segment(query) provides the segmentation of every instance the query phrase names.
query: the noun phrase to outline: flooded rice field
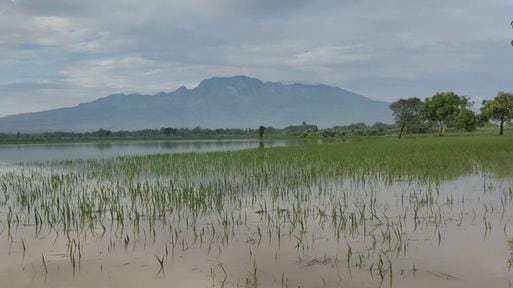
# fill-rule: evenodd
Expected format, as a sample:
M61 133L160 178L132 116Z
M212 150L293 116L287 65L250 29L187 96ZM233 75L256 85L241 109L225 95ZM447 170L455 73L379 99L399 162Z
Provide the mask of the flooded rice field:
M0 178L0 287L73 287L493 287L511 287L513 258L511 251L513 232L513 178L488 167L500 167L504 173L511 167L489 155L473 155L472 147L465 147L469 162L453 163L450 150L434 170L416 170L402 161L390 162L399 157L394 150L388 150L390 159L368 160L361 155L374 156L347 144L337 144L286 148L258 149L240 152L123 157L112 160L88 160L1 166ZM404 147L397 148L405 158L421 161L432 147ZM427 160L412 167L422 168Z

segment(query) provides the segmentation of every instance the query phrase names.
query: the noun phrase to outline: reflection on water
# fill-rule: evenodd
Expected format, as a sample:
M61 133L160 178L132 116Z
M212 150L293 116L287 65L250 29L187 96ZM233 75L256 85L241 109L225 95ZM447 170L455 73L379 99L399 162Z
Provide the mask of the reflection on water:
M43 144L4 145L0 145L0 162L14 163L23 162L38 162L58 160L95 159L111 158L119 156L170 153L203 152L224 151L231 151L261 147L267 147L286 146L291 144L291 141L285 140L267 140L263 141L255 140L196 140L192 141L158 141L136 142L90 143Z

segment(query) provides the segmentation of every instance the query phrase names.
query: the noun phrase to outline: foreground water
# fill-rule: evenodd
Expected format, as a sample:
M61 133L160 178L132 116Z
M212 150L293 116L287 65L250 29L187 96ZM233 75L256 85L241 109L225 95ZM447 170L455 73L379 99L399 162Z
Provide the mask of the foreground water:
M469 175L446 181L420 182L397 179L390 181L373 178L318 179L311 183L265 183L264 179L242 178L237 174L225 174L224 179L216 179L217 171L200 179L186 180L148 174L143 177L100 177L58 167L4 166L0 178L0 287L255 287L510 287L512 278L509 242L513 234L513 194L511 181L484 174ZM186 185L202 182L202 187Z
M255 148L260 146L271 147L295 145L299 144L299 141L281 140L266 140L262 142L255 140L184 140L182 141L130 141L103 143L68 143L46 144L18 144L0 145L0 162L12 163L25 162L34 162L55 161L85 159L102 159L133 155L144 155L162 153L172 154L176 153L199 152L232 151Z

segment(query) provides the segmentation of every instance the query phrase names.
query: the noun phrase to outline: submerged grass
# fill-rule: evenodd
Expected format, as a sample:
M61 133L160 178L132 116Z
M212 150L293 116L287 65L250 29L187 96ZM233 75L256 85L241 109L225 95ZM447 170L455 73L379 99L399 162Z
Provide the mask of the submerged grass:
M399 140L392 138L353 139L347 142L317 145L318 144L307 144L303 146L270 148L231 152L219 152L200 154L133 156L120 158L116 161L88 161L97 176L117 176L121 174L132 176L149 174L188 177L237 173L241 177L256 177L269 182L269 178L285 182L299 180L303 182L319 178L342 177L364 178L375 177L391 181L401 178L425 181L450 179L458 176L485 171L500 177L511 175L513 171L513 137L473 136L464 137L422 137Z

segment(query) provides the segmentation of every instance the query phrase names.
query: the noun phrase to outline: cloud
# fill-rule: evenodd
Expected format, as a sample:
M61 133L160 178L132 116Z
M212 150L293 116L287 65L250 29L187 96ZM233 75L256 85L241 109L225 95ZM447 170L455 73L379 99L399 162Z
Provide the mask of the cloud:
M378 99L389 100L411 96L425 97L438 91L448 89L477 98L491 97L499 90L513 90L510 77L513 73L513 49L508 46L513 36L510 25L513 3L508 0L431 0L425 1L391 0L387 1L365 0L282 0L179 0L175 1L103 0L78 1L60 0L17 0L0 2L0 84L1 115L43 109L87 101L116 92L154 93L163 90L172 90L182 85L194 86L201 80L212 76L245 74L266 80L277 81L319 82L348 88ZM30 105L24 105L27 99L33 99Z
M67 84L57 81L40 81L36 82L17 82L4 84L0 84L0 90L8 90L12 92L25 92L29 91L31 92L43 90L49 90L62 89L67 88Z

